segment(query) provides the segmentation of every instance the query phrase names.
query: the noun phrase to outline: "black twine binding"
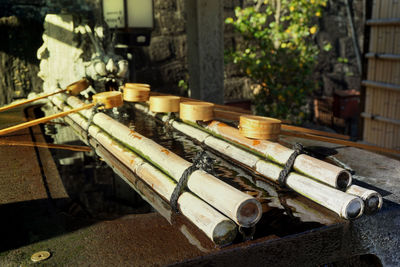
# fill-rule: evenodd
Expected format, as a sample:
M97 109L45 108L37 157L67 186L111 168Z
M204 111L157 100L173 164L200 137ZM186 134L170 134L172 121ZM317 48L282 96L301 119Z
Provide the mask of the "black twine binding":
M300 154L304 154L303 146L300 143L296 143L293 147L294 151L289 158L286 163L284 167L280 173L278 179L280 186L285 187L286 187L286 180L288 175L291 171L293 167L294 163L296 159Z
M86 134L86 140L88 144L88 146L92 148L94 151L94 149L89 140L90 136L89 129L93 121L94 116L100 111L99 108L104 106L104 104L102 103L97 103L93 108L90 116L88 120L88 122L87 126L85 130Z
M214 169L213 165L214 163L214 159L212 158L203 150L197 154L193 160L193 164L184 171L172 194L170 198L170 204L171 206L173 211L178 212L178 199L182 193L185 188L187 184L188 179L193 172L200 169L213 174L214 173Z

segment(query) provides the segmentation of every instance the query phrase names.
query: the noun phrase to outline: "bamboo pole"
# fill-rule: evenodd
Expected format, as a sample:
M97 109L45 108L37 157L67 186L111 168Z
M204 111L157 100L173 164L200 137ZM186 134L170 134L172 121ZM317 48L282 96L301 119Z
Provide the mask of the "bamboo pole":
M400 150L391 149L382 147L358 143L345 140L341 140L324 137L311 135L312 134L305 134L286 132L282 132L282 134L302 138L319 141L337 144L354 147L382 153L400 154Z
M277 189L268 182L258 178L255 182L257 187L268 192L269 197L268 198L268 206L277 208L281 209L285 209L284 205L282 205L282 202L291 209L293 215L299 218L303 222L318 222L325 225L330 225L341 221L341 218L338 218L334 212L324 208L314 207L319 204L316 204L311 200L302 197L297 194L280 194Z
M84 109L88 109L94 106L96 104L90 103L76 108L72 110L67 111L52 115L42 118L37 119L23 123L3 129L0 130L0 135L4 135L13 132L30 127L58 118L62 117L74 112L77 112Z
M400 18L388 18L384 19L373 19L367 20L366 25L369 26L396 26L400 25Z
M204 128L217 137L222 137L246 149L264 157L271 161L283 166L287 161L294 151L275 142L271 142L266 140L254 140L241 136L238 130L223 123L217 121L213 121ZM293 167L295 171L304 174L329 185L342 189L346 188L347 186L351 184L351 176L349 172L343 169L320 160L316 159L304 154L300 154L296 159Z
M106 149L98 142L91 138L91 142L96 151L97 155L101 157L113 170L121 178L132 188L163 217L172 225L176 227L181 231L191 244L195 245L201 252L210 252L216 245L223 246L230 244L229 240L218 235L214 235L215 242L193 223L187 223L188 219L182 218L180 217L187 217L180 213L175 213L166 201L161 197L147 184ZM69 125L75 124L71 119ZM198 235L204 235L205 239Z
M370 52L365 54L365 57L369 59L378 59L395 60L400 60L400 55L398 54L384 53L380 53Z
M364 201L365 211L365 213L370 214L377 212L381 209L383 202L382 196L378 193L376 191L367 189L359 186L357 185L351 185L351 186L347 188L346 193L358 196Z
M56 94L62 93L67 91L67 89L63 89L65 90L62 90L43 95L35 98L29 99L22 101L9 105L1 107L0 108L0 112L1 112L14 108L30 103L31 103L38 100L52 96Z
M96 125L92 125L88 128L92 138L102 145L128 168L137 175L150 187L165 200L168 202L175 187L176 183L170 178L137 155L122 144L116 141ZM226 245L232 242L236 235L236 225L230 220L218 212L208 204L189 192L183 192L178 200L178 205L180 212L192 222L200 229L215 243L219 245ZM87 140L86 134L87 122L85 118L76 113L68 115L72 121L81 127L78 129L74 128L79 131L84 141ZM62 100L53 99L53 102L60 108L67 110L71 108L62 104ZM140 185L141 181L133 182L134 187L140 186L139 191L143 191ZM102 149L95 146L97 152ZM153 197L149 202L154 203ZM171 215L166 215L167 218Z
M85 152L90 152L91 148L86 146L70 145L53 144L45 143L30 142L20 141L8 140L0 139L0 145L5 146L20 146L37 147L53 149L59 149L72 151Z
M288 176L286 182L287 186L302 195L327 208L333 211L343 218L350 219L355 219L362 215L363 211L364 205L360 198L350 195L326 185L318 182L308 177L291 172ZM171 119L163 115L162 120L171 124L177 130L206 145L210 148L256 171L271 180L277 182L280 173L283 168L275 164L264 160L258 156L237 147L226 141L219 139L204 131L187 124ZM150 115L156 115L148 110L149 109L141 105L135 105L136 108Z
M254 198L232 187L213 176L201 170L197 170L190 175L187 186L194 193L240 225L246 227L250 227L256 224L260 218L262 209L260 203ZM172 152L159 145L153 141L128 128L122 124L115 121L103 113L98 113L93 118L93 122L103 129L109 134L152 163L175 180L179 181L184 171L193 164L181 158ZM73 107L81 105L81 101L75 97L69 97L66 102ZM88 116L87 111L82 111L81 115Z
M67 86L67 88L65 89L50 93L46 94L30 99L12 104L7 106L1 107L0 108L0 112L1 112L33 102L42 99L58 94L66 92L68 92L72 95L76 95L78 94L89 86L89 84L87 80L86 79L82 79Z
M179 209L182 214L197 225L213 242L219 245L227 244L232 242L236 235L236 225L230 220L218 212L202 200L192 194L184 191L180 196L178 200ZM112 154L129 167L150 186L166 200L169 201L176 185L177 184L160 171L155 168L150 164L145 162L138 156L119 145L103 134L92 130L91 134L103 144L107 144L106 146Z
M310 129L305 128L291 125L282 124L281 126L282 130L292 131L299 132L308 133L323 136L335 138L339 139L348 140L350 139L350 136L346 135L339 134L316 130Z
M30 127L58 118L66 116L71 113L78 112L82 110L87 109L94 107L96 103L103 103L103 108L107 109L120 106L123 104L122 98L122 94L119 92L112 91L114 92L107 92L99 93L93 96L93 102L85 105L82 104L71 110L62 112L41 118L36 119L0 130L0 135L4 135L13 132Z

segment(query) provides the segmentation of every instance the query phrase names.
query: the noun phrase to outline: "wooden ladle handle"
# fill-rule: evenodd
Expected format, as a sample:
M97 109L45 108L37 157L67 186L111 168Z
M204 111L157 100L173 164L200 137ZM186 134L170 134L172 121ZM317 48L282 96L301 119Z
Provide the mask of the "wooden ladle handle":
M90 108L94 106L96 104L92 103L91 103L86 105L66 111L45 117L37 119L23 123L10 127L3 129L0 130L0 135L4 135L13 132L26 128L30 127L58 118L63 117L71 113L77 112L81 110Z
M69 89L64 89L59 91L47 94L34 98L23 101L10 105L2 107L0 107L0 112L1 112L17 107L33 102L41 99L46 98L50 96L64 92L65 92Z
M69 85L65 89L47 94L34 98L23 101L10 105L2 107L0 107L0 112L1 112L20 106L51 96L55 95L60 93L67 92L71 95L77 95L82 91L89 87L89 83L87 79L82 79Z
M121 106L123 103L122 92L110 91L112 92L104 92L93 95L93 103L88 104L83 106L66 111L62 112L56 114L41 118L30 121L24 123L0 130L0 135L4 135L16 131L43 123L52 120L56 118L63 117L71 113L77 112L82 110L91 108L95 106L95 104L99 103L103 104L103 109L109 109L115 107Z

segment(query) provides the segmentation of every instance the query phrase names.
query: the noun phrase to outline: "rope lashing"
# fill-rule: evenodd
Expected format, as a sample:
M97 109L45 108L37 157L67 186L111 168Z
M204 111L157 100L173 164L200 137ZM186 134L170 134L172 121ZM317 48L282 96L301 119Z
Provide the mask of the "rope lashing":
M279 176L278 180L279 184L283 187L286 187L286 180L288 175L291 171L293 167L295 161L297 157L298 156L305 153L303 147L300 143L296 143L293 147L294 152L291 154L284 167L280 173Z
M178 199L187 185L188 179L192 173L196 171L197 170L202 170L210 173L214 173L214 169L213 165L214 163L214 159L209 156L203 149L201 152L197 153L197 154L193 160L193 164L184 171L175 188L171 196L170 200L170 204L172 208L175 212L178 212Z

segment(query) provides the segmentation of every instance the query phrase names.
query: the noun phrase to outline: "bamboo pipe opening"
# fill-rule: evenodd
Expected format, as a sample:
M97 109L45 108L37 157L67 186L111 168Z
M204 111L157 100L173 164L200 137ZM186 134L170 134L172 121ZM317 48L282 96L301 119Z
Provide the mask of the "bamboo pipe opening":
M365 199L365 209L366 213L371 214L377 212L382 206L383 199L382 198L378 193L374 193L370 195Z
M247 227L251 227L255 225L260 219L262 215L262 207L260 203L255 199L247 199L241 203L237 209L237 218L240 225L244 225Z
M355 219L359 217L363 214L364 209L364 205L363 201L359 198L355 198L350 201L345 205L343 207L344 210L341 212L346 216L344 217L350 220Z
M352 182L352 178L350 172L346 170L343 170L338 173L336 181L336 187L341 190L345 190L348 186L350 186Z
M225 220L217 224L214 229L212 235L213 240L215 244L219 245L228 244L233 242L237 234L237 230L235 232L236 224L229 220Z

